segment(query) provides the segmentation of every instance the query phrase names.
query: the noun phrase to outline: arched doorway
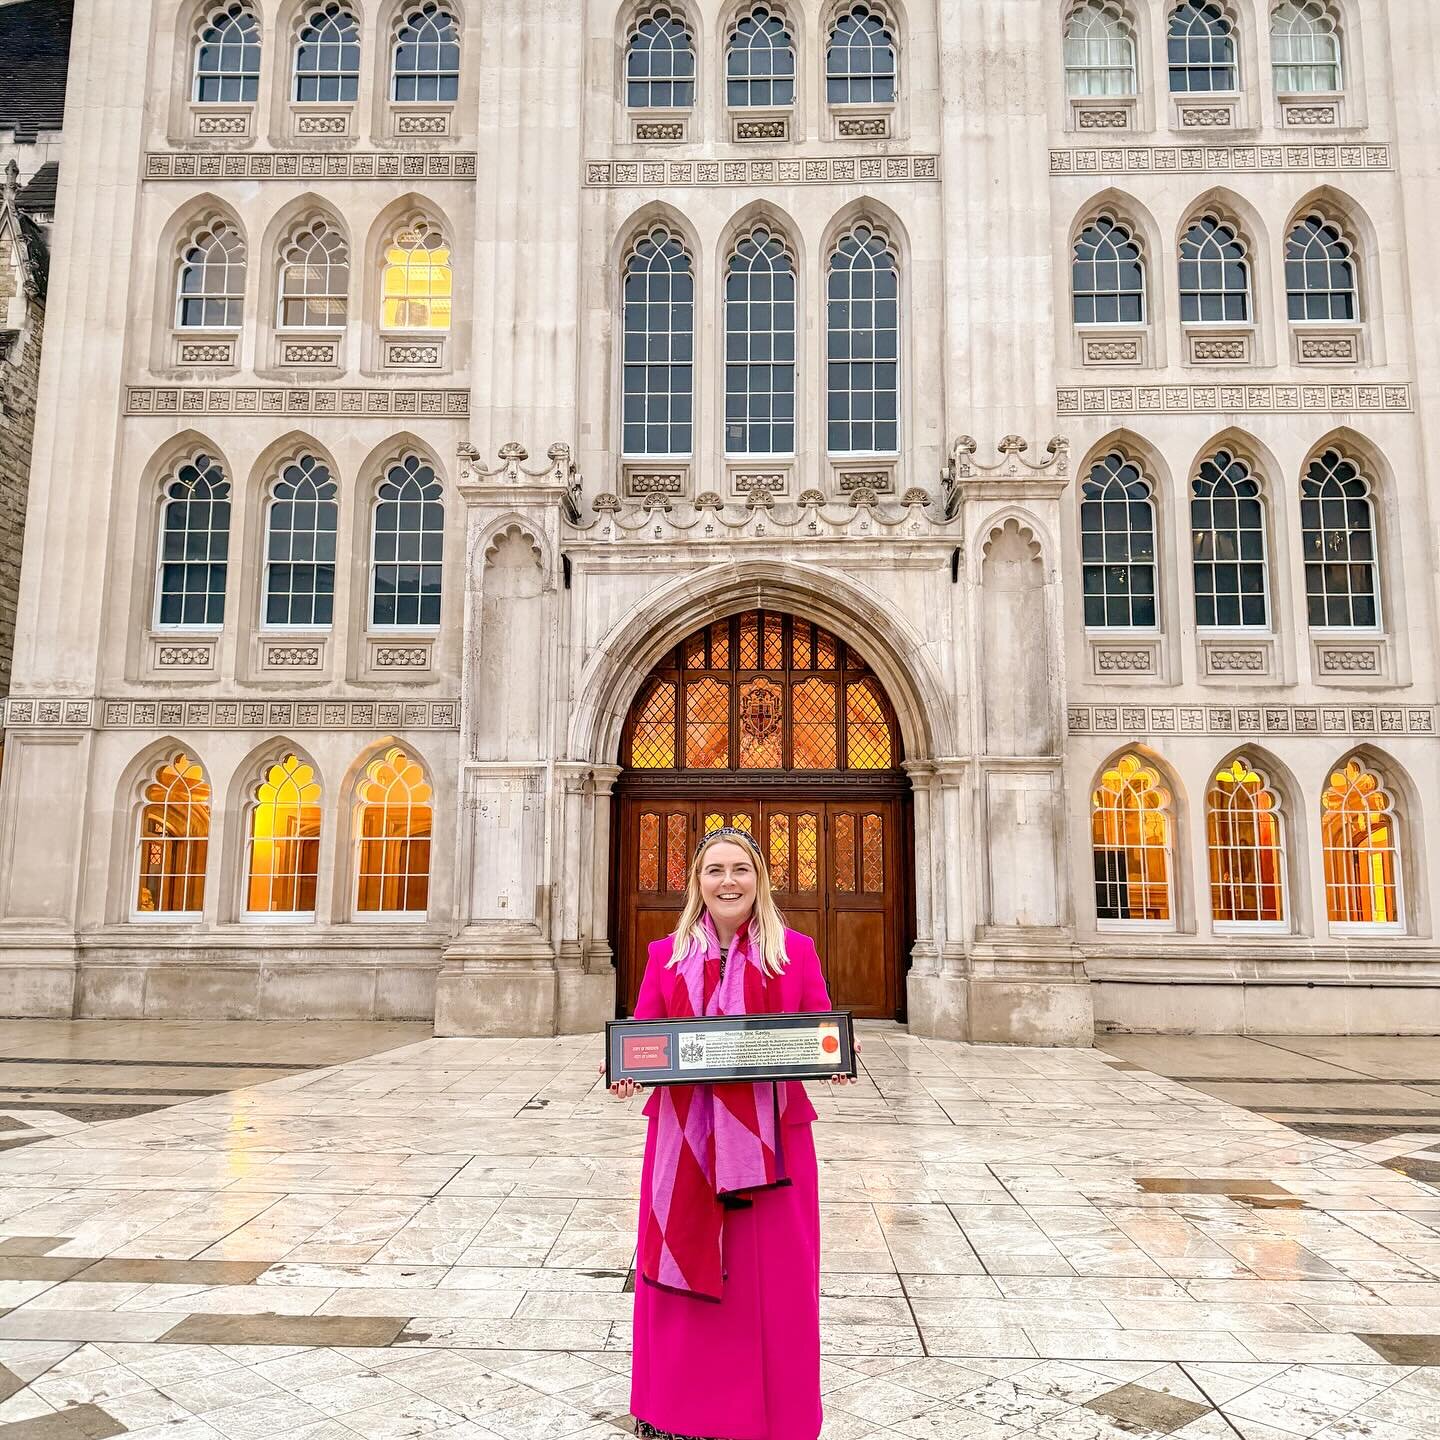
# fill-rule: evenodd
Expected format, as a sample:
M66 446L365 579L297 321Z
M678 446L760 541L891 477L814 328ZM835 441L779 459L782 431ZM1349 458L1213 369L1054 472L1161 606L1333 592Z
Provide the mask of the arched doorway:
M703 834L724 824L746 827L765 847L779 904L791 926L815 938L834 1005L868 1017L903 1017L903 963L912 908L909 781L903 770L900 731L888 696L860 653L828 631L789 614L754 610L712 622L662 658L639 691L624 727L616 798L614 916L621 1014L633 1009L650 942L672 932L681 906L689 861Z

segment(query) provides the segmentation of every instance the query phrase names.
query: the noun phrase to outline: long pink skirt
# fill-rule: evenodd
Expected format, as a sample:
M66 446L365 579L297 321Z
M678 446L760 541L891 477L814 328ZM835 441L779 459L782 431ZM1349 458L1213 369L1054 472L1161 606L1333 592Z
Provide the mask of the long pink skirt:
M658 1429L713 1440L817 1440L822 1420L819 1381L819 1225L817 1165L810 1123L783 1126L784 1156L792 1184L757 1194L752 1208L727 1211L724 1223L725 1290L720 1303L663 1290L636 1276L631 1414ZM657 1121L649 1121L642 1175L639 1234L647 1224Z

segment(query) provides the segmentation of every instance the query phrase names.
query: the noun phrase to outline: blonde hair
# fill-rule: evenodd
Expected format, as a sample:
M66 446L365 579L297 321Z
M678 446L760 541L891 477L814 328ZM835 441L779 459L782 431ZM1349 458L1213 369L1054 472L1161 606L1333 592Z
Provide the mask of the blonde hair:
M685 901L673 938L673 951L666 968L676 967L697 943L705 946L706 938L701 923L705 910L699 875L706 855L714 845L722 843L736 844L750 854L756 869L756 895L748 930L751 943L759 946L763 972L773 975L782 974L788 959L785 948L785 921L775 903L767 866L759 845L748 832L726 828L707 835L698 848L690 867Z

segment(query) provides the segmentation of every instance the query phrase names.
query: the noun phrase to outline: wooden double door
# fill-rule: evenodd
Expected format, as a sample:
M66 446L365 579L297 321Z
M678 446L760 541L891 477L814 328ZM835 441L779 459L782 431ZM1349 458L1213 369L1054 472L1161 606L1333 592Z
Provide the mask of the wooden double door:
M908 899L908 849L903 828L904 806L899 796L772 798L739 792L700 796L622 791L619 798L615 928L621 1012L632 1012L651 942L674 931L684 897L689 864L703 835L726 824L745 829L760 839L769 867L776 900L789 926L810 936L816 943L833 1005L861 1017L893 1019L902 1016L902 957Z

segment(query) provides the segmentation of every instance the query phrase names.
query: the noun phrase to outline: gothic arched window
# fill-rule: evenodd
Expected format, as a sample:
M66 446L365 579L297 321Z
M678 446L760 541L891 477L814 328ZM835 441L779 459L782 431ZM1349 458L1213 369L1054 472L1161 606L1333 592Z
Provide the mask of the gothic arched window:
M1114 97L1135 95L1137 88L1135 40L1128 15L1114 0L1086 0L1072 11L1066 23L1064 53L1067 93L1073 97L1105 96Z
M1074 320L1077 325L1116 324L1138 325L1145 323L1145 266L1141 246L1129 227L1108 215L1100 215L1083 230L1075 242L1072 269Z
M1289 320L1353 323L1358 317L1358 296L1355 264L1352 247L1335 224L1328 222L1319 214L1311 214L1299 221L1291 231L1286 244L1285 267Z
M178 328L238 329L242 324L247 275L247 247L239 234L226 222L218 221L195 237L183 252L178 274L176 304L176 324Z
M433 628L440 624L443 583L444 515L443 488L432 467L418 456L411 453L391 466L377 489L372 525L370 622L374 628Z
M1081 488L1080 525L1081 531L1085 625L1094 628L1155 628L1157 624L1157 572L1155 511L1151 486L1135 463L1117 451L1098 459Z
M691 259L680 239L661 226L639 240L627 260L623 279L622 358L623 389L622 450L626 456L688 456L692 449L694 334L694 277Z
M1276 92L1281 95L1338 93L1343 90L1341 43L1337 23L1327 5L1318 0L1282 0L1271 16L1271 53Z
M300 29L294 53L294 100L305 103L349 103L357 100L360 63L360 31L356 18L340 3L330 3L314 10Z
M1101 921L1170 922L1174 917L1171 891L1173 814L1171 794L1155 767L1134 753L1123 756L1106 769L1092 797L1092 841L1097 919Z
M765 5L757 5L754 10L740 18L731 34L727 50L727 102L732 108L789 106L795 99L796 59L792 40L783 18Z
M1236 47L1232 23L1219 4L1191 0L1179 5L1172 13L1169 21L1167 51L1171 92L1176 94L1237 91L1238 87Z
M398 102L450 103L458 99L460 59L459 29L454 17L442 7L434 3L427 3L413 9L406 15L397 35L393 56L393 99Z
M198 103L248 104L257 101L262 51L260 25L247 4L233 3L214 11L201 29L195 49L193 95Z
M355 818L356 838L356 912L361 915L424 918L428 908L432 827L432 790L419 763L401 748L393 747L368 765L359 784Z
M1395 803L1378 773L1355 757L1333 773L1322 797L1322 840L1328 918L1332 924L1396 927L1403 922L1400 837Z
M280 325L287 328L342 329L347 321L350 272L348 246L343 236L325 220L316 220L297 232L282 252L279 277Z
M382 276L382 325L384 329L449 331L452 317L453 281L450 246L437 226L425 219L416 219L400 228L386 248Z
M830 104L890 105L894 103L897 90L897 55L895 41L884 19L863 3L838 15L830 33L826 53L827 99Z
M728 263L725 292L725 452L730 455L792 454L795 447L796 329L796 282L792 260L781 238L762 225L738 242Z
M685 22L675 11L663 6L649 12L634 29L629 40L626 61L627 103L632 108L689 109L695 102L696 59L693 39Z
M320 839L322 823L321 788L311 765L289 752L268 766L252 795L247 815L246 878L244 909L246 916L284 916L290 918L313 918L316 905Z
M156 608L157 628L216 628L224 622L231 512L231 486L219 462L203 452L180 466L166 487L161 512Z
M1235 229L1213 215L1204 215L1190 225L1179 244L1179 282L1182 324L1248 323L1251 315L1250 270L1246 245Z
M1286 919L1284 829L1279 798L1264 775L1244 756L1238 756L1214 776L1207 797L1207 835L1213 920L1222 924L1278 924Z
M266 628L289 627L315 629L330 627L333 617L338 518L337 485L324 462L309 454L285 465L272 490L266 516L263 621Z
M1234 627L1266 627L1269 623L1267 540L1264 508L1260 487L1246 462L1222 449L1203 462L1192 487L1191 513L1196 621L1201 628Z
M865 223L841 238L831 256L827 284L827 384L828 448L831 454L860 453L891 454L899 450L899 277L895 254L884 238Z
M1312 627L1375 629L1380 623L1378 556L1375 516L1369 484L1355 463L1333 448L1316 457L1310 464L1301 484L1301 523L1309 622Z
M137 886L134 913L138 916L191 916L203 913L211 813L211 790L200 764L182 752L163 761L147 778L142 791L137 840Z

